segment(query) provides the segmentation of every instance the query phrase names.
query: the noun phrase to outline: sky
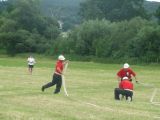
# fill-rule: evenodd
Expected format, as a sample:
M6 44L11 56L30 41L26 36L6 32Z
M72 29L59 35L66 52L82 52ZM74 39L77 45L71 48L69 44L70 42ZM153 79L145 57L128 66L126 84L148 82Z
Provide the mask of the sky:
M151 1L160 2L160 0L145 0L147 1ZM1 1L7 1L5 0L0 0Z
M145 0L148 1L153 1L160 2L160 0Z
M148 1L153 1L160 2L160 0L145 0ZM5 0L0 0L1 1L7 1Z

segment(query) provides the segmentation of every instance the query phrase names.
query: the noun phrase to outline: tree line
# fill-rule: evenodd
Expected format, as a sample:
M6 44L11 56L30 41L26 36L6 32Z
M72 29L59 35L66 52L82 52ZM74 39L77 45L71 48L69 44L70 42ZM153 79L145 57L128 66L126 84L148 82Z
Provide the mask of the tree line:
M69 54L76 54L84 56L95 56L99 58L103 58L115 60L120 60L118 59L127 60L132 59L132 61L155 62L160 62L160 25L158 24L160 20L159 15L160 17L160 6L157 10L153 15L158 18L156 22L151 19L151 14L148 14L143 5L144 0L100 0L102 1L96 0L88 0L81 4L80 14L82 17L84 22L79 26L73 29L69 33L68 38L61 39L56 45L61 51L65 51Z
M159 62L160 60L160 18L160 6L154 14L156 21L153 21L150 14L143 8L144 0L87 0L80 4L80 10L79 14L82 19L82 23L67 32L67 36L62 36L58 26L57 20L53 17L47 17L42 14L40 9L40 5L38 0L8 0L0 3L0 8L4 7L0 11L0 46L8 52L6 53L13 55L17 53L28 52L44 53L53 54L61 53L73 55L92 56L97 58L101 58L117 60L121 59L124 60L132 59L134 61L139 60L145 62Z
M69 33L69 37L67 38L62 39L57 42L57 45L60 51L58 52L62 52L64 51L69 54L76 54L84 56L95 56L101 58L123 59L124 60L131 59L138 61L138 60L146 62L159 62L160 58L160 26L157 24L147 20L140 17L136 17L128 21L115 22L111 22L107 20L103 19L104 20L90 20L86 21L80 26L76 28Z
M5 1L1 1L0 4L0 45L1 49L5 49L9 55L13 55L17 53L31 52L44 53L50 50L54 40L57 38L60 32L58 23L57 22L54 18L45 16L39 11L41 11L40 6L40 1L36 0L9 0Z

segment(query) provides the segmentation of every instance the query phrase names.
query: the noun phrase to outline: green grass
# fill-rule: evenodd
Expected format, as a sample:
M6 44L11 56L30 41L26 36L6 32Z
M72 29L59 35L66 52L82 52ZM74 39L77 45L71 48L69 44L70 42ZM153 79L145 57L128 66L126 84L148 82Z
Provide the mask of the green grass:
M89 62L76 62L70 61L65 77L66 78L67 90L69 94L69 97L64 96L63 88L60 94L54 96L53 92L56 86L46 89L44 93L40 90L42 85L50 81L51 81L54 69L55 61L54 60L41 57L36 58L37 63L34 69L33 75L29 75L27 69L26 58L22 57L15 57L11 58L5 56L0 58L0 120L153 120L159 119L160 115L160 105L153 105L150 103L150 99L154 90L154 87L148 85L154 85L158 90L154 98L154 102L160 102L160 65L151 65L145 66L139 65L130 65L135 70L137 74L137 78L147 86L140 84L135 84L134 98L133 102L121 101L115 101L113 98L113 89L117 87L116 76L117 71L123 66L119 64L104 64Z

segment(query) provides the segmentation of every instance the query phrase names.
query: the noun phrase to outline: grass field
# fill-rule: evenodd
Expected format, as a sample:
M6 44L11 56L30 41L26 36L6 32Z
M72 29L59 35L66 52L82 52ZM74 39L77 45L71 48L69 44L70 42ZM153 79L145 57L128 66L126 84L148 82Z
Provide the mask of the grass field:
M76 62L70 61L65 77L66 81L67 90L69 94L69 97L65 97L63 89L60 94L54 95L53 93L55 86L51 88L45 90L45 92L41 92L41 86L47 82L51 81L54 68L55 61L48 59L36 58L37 63L34 69L33 75L29 75L27 69L26 58L15 58L4 57L0 59L0 120L156 120L160 119L160 65L130 65L137 74L137 77L142 84L135 84L135 90L134 95L133 102L124 101L115 101L113 95L113 91L116 86L117 88L116 74L118 70L122 67L122 65L116 64L103 64L88 62ZM155 95L154 93L155 88L157 89Z

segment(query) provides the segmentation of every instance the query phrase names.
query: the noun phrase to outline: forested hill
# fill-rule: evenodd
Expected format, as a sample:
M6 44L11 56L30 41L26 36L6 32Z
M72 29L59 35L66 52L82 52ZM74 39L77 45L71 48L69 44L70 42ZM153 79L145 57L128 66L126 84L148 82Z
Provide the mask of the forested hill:
M84 1L86 0L44 0L46 1L42 1L45 5L52 6L79 6L79 3Z
M63 21L64 24L63 25L64 29L68 29L75 25L75 24L79 24L80 20L80 16L78 15L80 3L86 0L43 0L41 6L42 4L43 11L47 16L51 16L55 17L59 20Z
M63 25L63 29L65 30L69 29L75 25L75 24L79 24L80 22L80 16L78 15L80 3L85 1L87 0L43 0L41 4L42 6L43 11L45 15L50 16L56 17L57 19L62 21L64 23ZM158 7L159 5L160 7L160 3L156 2L150 2L146 1L144 4L145 7L149 13L154 13Z
M146 9L149 13L154 13L159 6L160 6L160 2L152 2L146 1L144 4L144 5Z

